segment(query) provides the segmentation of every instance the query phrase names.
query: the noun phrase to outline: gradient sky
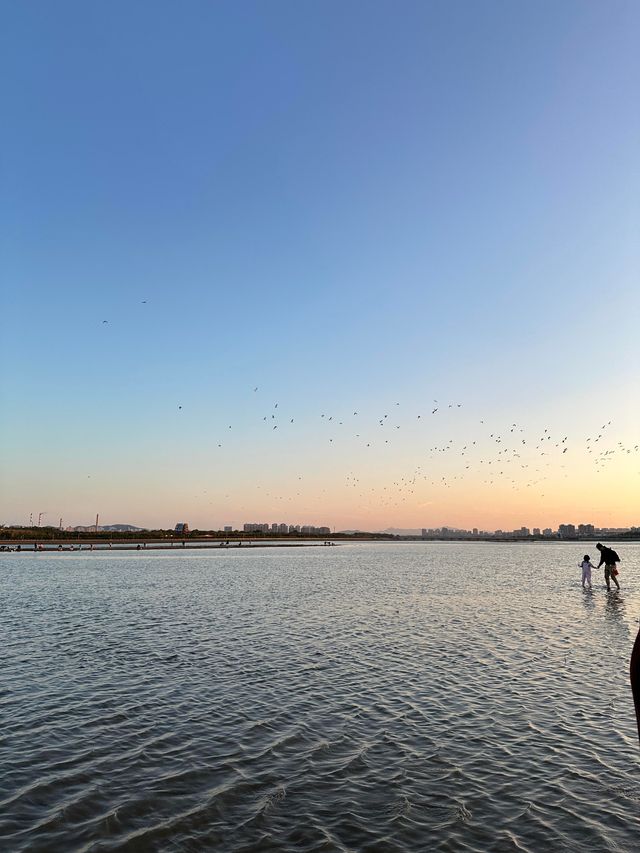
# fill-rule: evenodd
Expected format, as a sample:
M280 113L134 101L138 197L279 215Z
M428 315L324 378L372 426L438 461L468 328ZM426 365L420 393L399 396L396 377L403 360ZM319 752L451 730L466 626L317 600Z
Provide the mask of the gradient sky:
M167 527L183 520L201 529L253 521L324 524L340 528L553 526L566 521L619 525L640 524L639 283L640 8L636 2L243 2L59 2L3 3L0 54L3 106L0 244L3 291L0 523L28 523L30 511L51 523L118 522Z

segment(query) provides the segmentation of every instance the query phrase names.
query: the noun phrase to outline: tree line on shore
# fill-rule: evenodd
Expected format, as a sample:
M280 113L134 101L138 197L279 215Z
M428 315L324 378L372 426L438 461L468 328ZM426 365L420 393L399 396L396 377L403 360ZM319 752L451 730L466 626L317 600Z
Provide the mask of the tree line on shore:
M362 538L384 540L395 540L401 537L391 534L363 532L359 531L351 533L337 533L330 536L316 534L262 532L246 533L242 531L225 532L220 530L190 530L186 533L178 533L173 529L166 529L127 531L100 530L96 531L67 531L51 526L9 526L0 528L0 540L29 541L139 541L163 539L181 541L207 538L231 540L286 539L357 539Z

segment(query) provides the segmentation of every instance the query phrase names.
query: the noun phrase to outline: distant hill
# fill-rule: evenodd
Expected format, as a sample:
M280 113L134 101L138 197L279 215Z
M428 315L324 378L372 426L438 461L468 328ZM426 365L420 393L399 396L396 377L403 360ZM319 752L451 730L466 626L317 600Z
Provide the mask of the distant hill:
M386 532L382 531L369 531L358 529L347 529L345 530L336 531L334 535L354 536L358 536L381 537L383 536L387 537L390 535Z
M378 532L382 533L403 536L422 536L422 529L408 529L388 528ZM438 527L444 527L452 533L456 533L459 529L448 525L442 525ZM459 532L465 532L464 530Z
M422 530L420 529L408 529L388 528L378 532L387 534L403 536L421 536Z

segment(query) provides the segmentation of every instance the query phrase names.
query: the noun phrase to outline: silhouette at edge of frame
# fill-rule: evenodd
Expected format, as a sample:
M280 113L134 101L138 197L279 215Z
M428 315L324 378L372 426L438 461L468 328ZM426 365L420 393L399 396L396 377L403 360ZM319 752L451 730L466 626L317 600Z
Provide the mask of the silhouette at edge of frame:
M630 678L635 708L638 730L638 736L640 742L640 629L636 638L632 652L630 663Z

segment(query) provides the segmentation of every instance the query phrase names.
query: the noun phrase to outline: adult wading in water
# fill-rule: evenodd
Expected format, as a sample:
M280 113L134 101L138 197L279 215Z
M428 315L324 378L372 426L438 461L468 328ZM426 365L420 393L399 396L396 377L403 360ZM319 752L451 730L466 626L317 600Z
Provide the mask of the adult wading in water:
M599 543L595 546L600 552L601 556L599 564L596 568L598 568L604 563L605 567L604 574L607 590L610 591L610 578L613 580L617 588L620 589L620 585L617 579L618 572L615 564L620 561L618 554L612 549Z

